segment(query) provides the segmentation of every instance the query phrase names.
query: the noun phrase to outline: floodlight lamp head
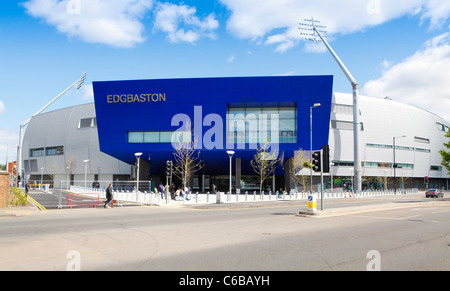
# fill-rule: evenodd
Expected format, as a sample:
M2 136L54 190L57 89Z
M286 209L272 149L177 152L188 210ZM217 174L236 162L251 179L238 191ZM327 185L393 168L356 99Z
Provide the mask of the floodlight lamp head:
M84 72L81 77L78 81L77 90L79 90L82 86L86 78L86 72Z
M315 103L313 107L319 107L322 105L319 103Z

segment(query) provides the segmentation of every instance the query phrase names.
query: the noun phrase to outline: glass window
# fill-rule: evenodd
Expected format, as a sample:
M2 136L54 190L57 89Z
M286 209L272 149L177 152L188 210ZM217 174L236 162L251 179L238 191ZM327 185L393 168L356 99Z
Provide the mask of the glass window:
M143 143L144 141L144 132L128 132L128 143Z
M144 143L148 144L155 143L170 143L183 142L181 143L191 142L192 140L191 131L153 131L151 132L128 132L128 143Z
M246 141L246 135L245 131L235 131L234 133L235 137L235 141L238 143L245 143Z
M430 149L416 148L414 149L419 152L424 152L429 153L432 151Z
M246 108L245 114L254 114L256 117L257 119L258 117L262 112L261 113L261 108Z
M85 119L81 119L79 123L79 128L84 128L91 127L92 122L92 118L83 118Z
M160 136L159 132L144 132L143 142L146 143L159 143L160 141Z
M445 125L440 123L436 122L437 127L439 131L445 131Z
M335 104L333 104L332 107L332 112L339 114L349 115L353 115L353 105Z
M291 131L280 131L280 142L283 143L295 143L296 139L296 135Z
M264 114L268 114L269 119L271 114L275 114L278 115L279 113L279 108L275 107L263 107L262 109L262 113Z
M289 131L296 132L296 123L294 119L281 119L279 122L279 127L280 131Z
M171 143L172 139L172 134L175 132L170 131L168 132L160 132L160 143Z
M268 138L274 138L278 136L281 143L297 143L297 107L240 107L238 108L229 108L227 112L231 115L228 120L228 131L227 136L228 138L227 143L254 143L258 142L262 143L266 142Z
M280 108L279 111L279 118L282 119L296 119L296 112L295 108Z
M189 131L176 131L172 133L171 142L174 143L190 143L192 139L191 136L191 132Z
M45 156L45 152L44 148L37 148L35 149L30 149L30 157L34 157Z
M64 147L62 146L59 146L55 147L47 147L46 150L46 155L48 156L59 155L63 155L64 153Z
M86 118L80 119L79 123L78 128L84 128L95 127L97 126L97 122L96 117L92 117L90 118Z
M430 139L426 138L420 137L415 136L414 139L415 142L423 143L428 144L430 144Z
M246 112L245 108L230 108L229 110L229 114L241 114L245 116Z
M353 130L353 122L346 121L342 121L332 120L331 123L332 129L347 130ZM364 131L364 125L361 121L361 131Z

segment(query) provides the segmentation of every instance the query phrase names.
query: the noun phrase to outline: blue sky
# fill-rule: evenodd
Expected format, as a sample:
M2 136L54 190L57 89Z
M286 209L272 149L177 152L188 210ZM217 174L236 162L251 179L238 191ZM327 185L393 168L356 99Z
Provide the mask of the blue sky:
M0 163L4 163L8 143L10 148L9 160L15 160L20 125L68 86L81 76L82 72L87 72L86 84L78 91L72 89L46 111L92 102L92 81L130 79L294 75L335 75L334 91L351 93L351 86L324 46L303 41L298 28L298 23L313 16L327 26L330 43L358 81L363 94L381 98L388 96L395 100L423 108L450 120L450 1L446 0L344 0L340 1L326 0L207 0L166 1L145 0L36 0L20 1L5 0L0 3Z

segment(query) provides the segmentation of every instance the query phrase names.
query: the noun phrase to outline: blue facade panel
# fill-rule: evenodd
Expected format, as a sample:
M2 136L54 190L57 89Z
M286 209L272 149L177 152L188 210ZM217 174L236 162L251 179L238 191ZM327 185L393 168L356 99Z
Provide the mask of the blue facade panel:
M143 152L142 158L151 161L151 173L161 173L167 159L173 159L174 149L170 143L160 144L138 144L128 143L128 132L145 131L177 131L181 126L171 126L174 116L181 114L188 116L201 144L201 157L205 165L204 171L209 174L227 174L229 160L226 151L230 147L226 143L226 114L229 106L277 107L288 106L297 108L297 143L279 144L279 155L281 162L293 156L294 151L299 149L310 150L310 107L317 103L321 103L320 107L313 109L313 149L318 149L328 143L331 108L333 76L288 76L286 77L245 77L223 78L173 79L115 81L93 82L94 94L100 149L103 152L130 164L135 164L135 152ZM247 146L245 150L238 150L234 144L235 156L242 158L242 174L253 174L248 164L256 152ZM222 145L209 150L202 142L203 138L213 127L215 133L222 132ZM209 123L207 116L220 117L222 124L215 122ZM222 131L216 130L220 124Z

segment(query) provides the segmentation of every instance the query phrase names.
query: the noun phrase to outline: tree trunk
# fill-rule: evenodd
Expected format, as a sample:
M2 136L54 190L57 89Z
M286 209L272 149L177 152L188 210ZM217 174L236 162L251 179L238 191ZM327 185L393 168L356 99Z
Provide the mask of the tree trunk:
M262 201L262 188L263 182L261 178L260 187L260 198Z

